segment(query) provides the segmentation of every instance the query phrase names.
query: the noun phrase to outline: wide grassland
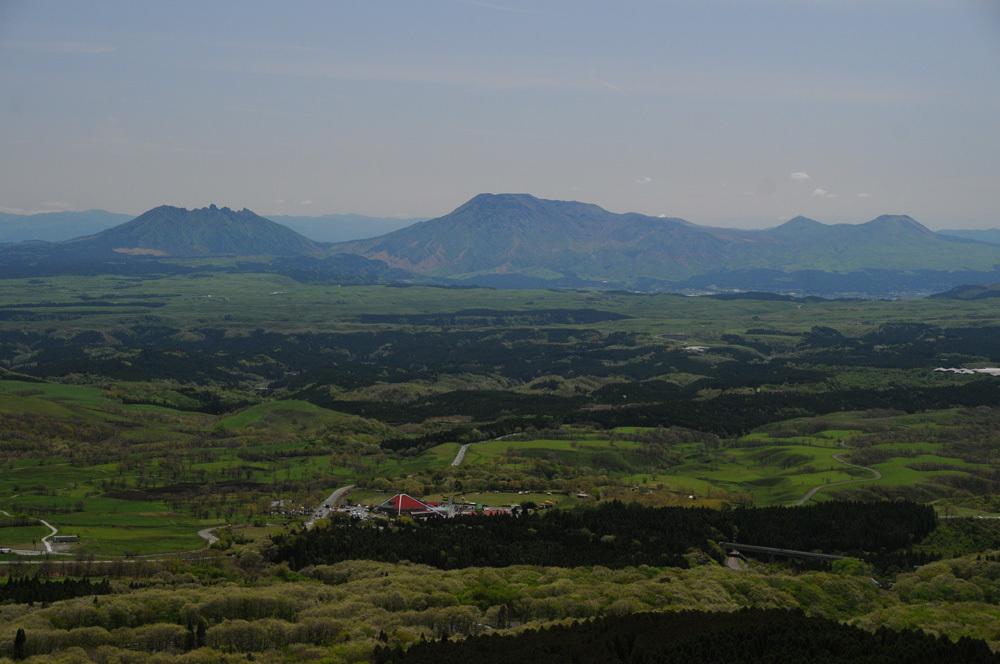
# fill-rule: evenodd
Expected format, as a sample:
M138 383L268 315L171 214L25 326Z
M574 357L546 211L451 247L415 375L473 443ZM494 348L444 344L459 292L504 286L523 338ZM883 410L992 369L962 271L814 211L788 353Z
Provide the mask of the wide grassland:
M542 465L575 469L582 476L598 476L631 489L634 495L657 490L693 494L696 499L724 496L763 505L792 505L817 486L810 503L872 490L903 491L910 489L937 492L943 499L951 492L941 479L992 472L989 464L973 463L955 457L940 443L921 441L894 442L893 432L939 431L961 422L961 416L954 410L908 416L897 416L884 423L873 423L857 413L790 421L711 446L700 443L674 444L666 456L652 457L643 452L643 445L627 438L655 432L637 427L623 427L613 431L627 439L610 439L606 432L585 432L568 428L561 433L566 437L496 440L471 445L462 466L526 471ZM884 459L869 466L883 475L876 481L873 471L840 462L834 455L850 460L853 439L872 427L887 430L886 442L875 446ZM811 432L792 436L795 427Z
M45 547L41 542L42 538L50 534L51 530L43 525L32 525L28 526L21 526L0 528L0 548L9 548L23 550L33 550L44 551Z
M320 407L304 401L292 400L283 400L252 406L234 415L219 420L219 424L228 429L240 429L278 419L284 414L292 426L314 426L330 421L342 422L350 419L349 417Z
M82 553L102 555L142 555L186 551L204 548L206 541L197 536L197 531L211 524L204 524L181 514L166 511L156 512L69 514L50 518L49 522L63 534L80 536L81 540L70 549L74 553ZM155 505L146 504L142 509L155 509Z
M419 479L430 485L452 476L449 491L427 491L427 499L446 501L449 497L489 505L550 501L561 506L576 505L578 491L633 500L661 500L670 495L675 503L714 504L730 501L791 505L818 486L812 501L870 494L873 487L892 495L918 490L934 497L942 510L950 508L948 482L957 477L970 477L990 471L990 465L959 459L946 443L925 439L963 425L967 417L959 410L881 417L863 413L845 413L778 423L733 439L675 442L658 446L648 442L663 432L643 427L620 427L609 431L569 425L546 436L512 436L471 444L459 469L450 467L461 445L458 441L436 445L414 455L381 454L350 458L308 451L318 430L368 426L367 421L300 401L271 401L220 417L178 413L153 413L167 418L121 432L121 440L172 447L186 460L182 471L260 486L265 493L254 500L268 502L266 487L309 482L317 486L313 500L322 499L338 486L383 480L384 490L357 489L351 498L375 504ZM144 475L131 470L129 459L86 466L68 458L20 459L0 468L0 508L46 519L64 534L81 535L81 543L65 549L76 552L137 555L197 549L204 543L196 534L200 528L225 524L225 503L200 517L152 489L171 484L169 474L178 472L168 454L145 460ZM111 416L106 394L61 385L42 394L16 395L29 383L0 382L0 398L37 403L36 412L48 416ZM833 455L854 455L856 443L874 434L881 438L864 444L882 456L870 464L884 476L875 482L870 471L840 463ZM462 486L462 478L469 474L474 477L526 477L523 490L485 491ZM39 525L10 529L7 546L23 547L49 531ZM555 477L565 478L558 490L532 490L532 483ZM226 446L214 446L211 432L224 431ZM131 491L127 500L116 496L120 489Z
M20 397L40 396L50 401L34 400L37 408L52 407L51 401L73 403L91 406L107 405L109 403L103 389L84 385L72 385L11 380L0 381L0 394L7 398L11 396ZM29 402L18 402L24 404Z
M800 302L747 300L723 301L666 294L646 295L615 292L580 293L572 291L494 291L487 289L398 288L375 286L308 285L274 274L201 273L153 280L108 276L84 276L2 280L5 305L45 315L57 311L70 319L21 320L16 323L18 329L43 329L56 324L68 332L88 330L107 331L145 316L155 316L156 322L185 329L222 324L235 333L263 328L284 332L372 329L358 322L358 316L374 314L435 314L477 309L517 311L590 308L628 315L630 320L586 324L595 329L613 329L680 335L685 342L717 342L721 333L742 332L749 327L776 328L786 332L800 332L833 323L863 332L887 323L917 321L940 325L996 322L1000 316L988 301L961 302L946 300ZM116 307L91 306L95 300L114 302Z
M1000 313L990 301L837 301L727 300L618 292L526 291L303 284L279 275L206 272L156 279L91 276L4 280L2 307L17 314L0 321L0 332L36 336L15 344L5 367L30 371L38 356L58 367L65 356L81 372L38 380L0 380L0 415L7 423L8 459L0 459L0 508L44 518L63 530L77 528L96 552L178 550L198 546L197 529L240 520L257 525L303 515L272 515L272 502L311 507L340 485L359 484L359 495L382 496L403 488L431 496L501 496L514 502L551 493L569 506L577 492L643 500L685 500L790 505L818 486L813 502L839 497L916 497L983 513L993 510L987 500L975 501L975 482L990 481L993 461L939 437L976 419L953 409L912 415L845 412L702 434L652 441L659 431L630 425L629 413L662 403L665 420L682 390L692 404L723 397L815 397L808 407L788 407L787 412L823 413L823 396L965 385L966 377L931 373L932 360L895 365L881 344L871 351L877 367L855 357L840 367L839 347L811 346L805 336L835 333L855 340L894 323L963 328L996 324ZM160 341L175 343L158 361L193 368L227 360L231 344L258 336L267 340L197 384L180 378L107 378L125 373ZM565 426L487 441L473 433L506 418L531 416L535 396ZM418 352L431 339L438 345L438 365L400 365L407 357L381 363L397 346ZM864 459L884 477L871 482L872 472L840 463L833 455ZM305 341L309 351L280 361L277 347ZM337 345L350 335L379 341L370 349ZM485 392L498 403L479 410L464 404ZM459 468L450 467L462 443L474 440ZM332 376L309 375L314 355ZM534 372L536 346L548 364ZM460 357L461 344L475 342L477 350ZM454 430L451 437L424 439L423 435ZM89 374L89 359L109 372ZM988 356L976 350L976 364L988 364ZM531 362L503 364L519 354ZM706 346L705 352L683 350L688 345ZM796 356L799 342L812 354Z

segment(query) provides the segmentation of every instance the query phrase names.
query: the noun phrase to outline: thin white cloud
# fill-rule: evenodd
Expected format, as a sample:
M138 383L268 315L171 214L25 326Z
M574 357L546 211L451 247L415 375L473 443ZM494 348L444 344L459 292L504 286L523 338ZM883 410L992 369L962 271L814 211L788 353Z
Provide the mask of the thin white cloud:
M590 79L627 98L631 96L617 86L610 82L600 78L596 74L594 70L590 70L589 75Z
M314 201L312 200L304 200L299 202L299 204L305 206L312 205Z
M799 181L807 181L811 179L807 173L803 172L793 172L790 176L791 179Z
M820 188L816 188L811 194L813 197L828 198L836 198L838 195L831 193L828 191Z
M41 209L28 209L4 206L0 206L0 213L16 215L31 215L56 212L71 209L73 207L65 204L60 204L42 203ZM58 210L52 208L58 205Z
M859 198L868 198L872 195L866 192L862 192L857 194L858 199Z
M636 181L638 185L643 185L651 183L653 181L652 178L647 176L648 177L645 177L637 178Z
M500 11L507 12L535 14L539 12L533 10L509 7L491 3L483 2L480 0L458 0L461 2L468 5Z
M610 91L628 98L656 97L732 101L740 100L833 101L839 104L850 103L878 104L920 101L927 98L926 91L902 87L902 82L889 87L882 81L848 77L818 82L812 79L788 75L747 76L741 66L709 69L689 68L651 72L645 67L617 70L613 82L599 76L596 69L577 72L560 69L555 62L543 61L544 66L525 67L510 63L482 67L472 63L423 61L419 58L358 61L335 49L287 44L250 46L237 42L208 42L233 51L225 60L192 61L188 66L205 71L248 73L265 76L447 86L483 90L538 89L553 91L592 93Z
M275 60L256 63L243 61L219 64L192 63L193 68L207 71L247 73L259 75L313 79L352 80L413 85L432 85L451 86L482 90L538 89L551 90L596 90L592 82L560 80L537 76L534 72L484 72L477 70L416 65L407 63L397 65L359 64L354 63L348 64L304 59L291 62L279 62ZM610 87L620 94L624 94L620 90ZM609 83L601 82L606 87Z
M285 200L281 198L278 198L274 200L275 204L279 205L284 204Z
M62 54L78 54L82 55L111 53L118 50L116 46L108 44L72 42L54 42L32 43L19 42L7 45L11 48L39 53Z

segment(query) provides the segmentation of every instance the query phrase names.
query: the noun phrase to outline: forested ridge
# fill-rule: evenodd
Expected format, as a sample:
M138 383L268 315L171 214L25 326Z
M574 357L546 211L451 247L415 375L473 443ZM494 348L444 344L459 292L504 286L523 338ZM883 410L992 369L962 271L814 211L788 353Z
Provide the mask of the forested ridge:
M409 561L446 569L481 566L499 567L519 564L622 567L640 565L687 567L690 561L684 555L694 549L719 557L721 553L711 542L726 541L805 551L819 550L830 553L890 552L904 550L926 537L937 525L932 507L902 501L874 503L831 502L805 507L777 507L724 509L673 507L656 508L622 504L616 501L590 509L556 510L545 514L469 516L390 526L375 526L368 522L335 520L328 526L275 537L274 561L288 563L293 569L359 558L387 562Z

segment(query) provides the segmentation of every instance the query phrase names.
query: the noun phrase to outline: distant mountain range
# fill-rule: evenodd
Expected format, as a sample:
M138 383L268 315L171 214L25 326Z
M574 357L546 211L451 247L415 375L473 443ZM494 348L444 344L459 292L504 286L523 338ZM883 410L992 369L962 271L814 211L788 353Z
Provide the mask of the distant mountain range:
M191 210L168 206L157 207L128 222L89 236L74 239L62 244L76 254L104 258L117 254L141 256L204 257L211 256L245 256L266 255L277 256L324 255L324 248L287 227L264 218L246 209L236 211L211 205L210 207Z
M97 233L131 220L135 216L98 210L40 213L27 215L0 213L0 243L32 241L59 242ZM343 242L374 237L394 231L425 219L421 218L406 219L374 217L355 214L331 214L320 216L267 216L266 218L281 224L316 242Z
M100 210L89 210L80 212L54 212L23 215L0 213L0 243L31 241L43 241L56 242L96 233L132 219L132 215L119 214Z
M1000 229L970 230L959 230L944 230L938 231L939 234L957 237L1000 245Z
M0 245L0 277L51 276L61 274L96 274L167 275L209 270L275 272L308 282L363 283L397 282L413 278L411 274L362 257L330 253L329 244L315 242L287 227L244 209L239 211L213 206L192 210L169 206L157 207L129 221L91 235L60 242L23 242Z
M87 236L61 242L28 242L0 245L0 276L22 276L64 273L170 273L194 269L189 259L238 256L240 268L277 272L310 282L365 283L398 282L531 288L617 288L650 291L714 292L747 290L819 295L908 296L943 291L961 284L1000 282L1000 245L933 232L906 215L885 215L863 224L826 225L800 216L768 230L739 230L696 225L681 219L612 213L592 204L539 199L526 194L480 194L444 217L419 222L374 238L333 244L314 241L286 226L245 210L211 207L191 210L163 205L127 222ZM354 217L350 223L365 225L372 218ZM217 260L209 269L223 269Z
M742 230L697 226L681 219L611 213L595 205L539 199L525 194L481 194L446 216L417 224L380 237L335 245L334 251L357 254L423 275L488 284L608 285L627 288L656 289L695 285L707 276L766 271L787 276L806 271L846 274L862 271L994 271L1000 264L1000 246L936 234L909 217L886 215L863 224L826 225L800 216L769 230Z
M407 219L374 217L355 214L332 214L315 217L305 216L280 216L272 215L265 217L286 226L314 241L334 243L371 238L395 231L426 219L423 218L405 218Z

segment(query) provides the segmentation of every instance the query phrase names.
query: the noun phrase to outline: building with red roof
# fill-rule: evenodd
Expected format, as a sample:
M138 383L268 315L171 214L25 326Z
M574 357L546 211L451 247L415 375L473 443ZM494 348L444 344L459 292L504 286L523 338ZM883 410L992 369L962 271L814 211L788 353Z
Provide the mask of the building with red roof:
M437 503L430 503L422 501L406 494L397 494L378 505L375 509L380 512L390 515L406 514L414 518L428 518L434 516L446 516L445 512L437 506Z

